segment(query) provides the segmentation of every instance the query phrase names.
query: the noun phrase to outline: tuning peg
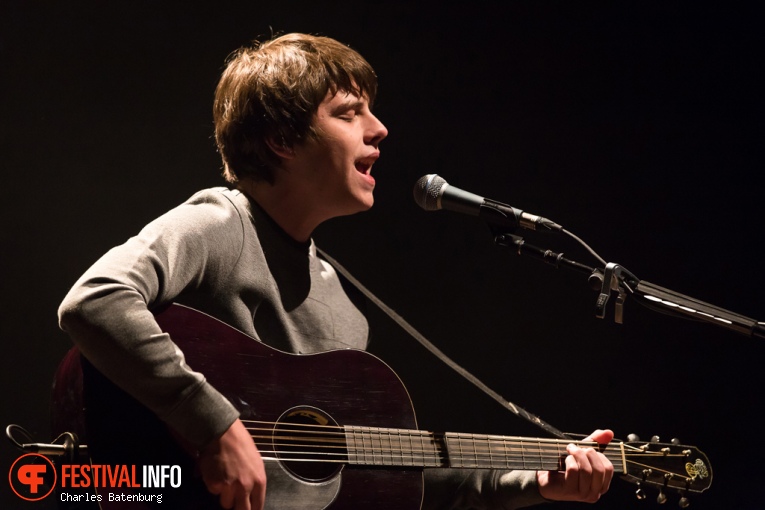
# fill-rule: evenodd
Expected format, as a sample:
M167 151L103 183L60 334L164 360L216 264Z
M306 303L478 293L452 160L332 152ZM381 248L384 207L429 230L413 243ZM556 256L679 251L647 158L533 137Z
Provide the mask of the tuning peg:
M635 493L637 499L640 500L645 500L647 496L640 483L638 483L638 488Z
M669 473L664 475L664 481L663 486L659 489L659 493L657 497L657 504L665 504L667 501L667 497L664 490L667 490L668 484L673 475Z
M639 442L640 440L639 436L636 434L632 433L628 435L627 438L629 442Z
M683 508L687 508L690 504L690 500L687 497L683 496L684 497L681 497L678 503L679 507L685 509Z
M660 442L660 438L658 435L654 435L653 437L652 435L650 442L653 443L658 443Z
M678 438L674 438L671 440L671 444L677 446L681 444L681 442Z

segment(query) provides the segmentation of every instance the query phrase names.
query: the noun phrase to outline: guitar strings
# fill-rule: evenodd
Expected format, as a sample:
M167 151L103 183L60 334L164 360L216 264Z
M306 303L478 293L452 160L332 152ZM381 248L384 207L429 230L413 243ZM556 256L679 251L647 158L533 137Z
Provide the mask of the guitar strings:
M284 423L244 420L243 422L256 424L267 425L267 428L248 427L248 430L268 432L266 436L252 436L264 439L271 439L275 436L284 439L296 439L318 441L326 444L330 442L321 438L306 439L305 433L309 432L314 435L333 436L335 442L345 444L349 433L355 433L368 434L370 442L373 437L381 441L387 439L392 444L391 437L400 437L425 439L436 445L432 434L424 431L405 429L395 429L333 426L314 424L287 424L298 428L289 429L273 427ZM458 433L449 437L458 441L488 441L491 446L502 445L506 451L534 451L529 449L528 445L536 444L539 449L545 451L553 451L563 454L568 444L575 444L582 447L594 447L597 443L591 442L564 441L556 439L516 438L509 436L472 435L468 437L461 437ZM641 449L624 445L638 453L628 455L667 456L662 452L645 452ZM603 453L621 456L621 452L607 451ZM285 436L283 433L298 434L299 437ZM487 452L494 452L496 448L489 448ZM519 446L514 450L512 446Z
M439 461L438 465L445 465L444 446L430 433L416 430L334 426L317 424L298 424L243 420L244 422L269 427L248 427L254 440L263 440L271 443L275 447L294 448L290 450L262 450L262 454L277 454L281 460L296 461L348 462L348 454L355 457L363 456L366 463L369 455L375 463L379 457L380 462L410 465L414 462L423 463L427 460ZM455 434L449 438L456 440L457 451L463 446L469 451L458 451L462 459L475 459L475 467L511 467L506 455L515 455L521 463L540 461L543 465L547 462L558 467L569 443L590 448L596 444L591 442L576 442L553 439L525 439L509 437L481 435L465 437ZM619 463L627 457L685 457L685 455L662 452L650 452L628 445L624 445L625 451L604 450L606 457ZM660 472L674 474L670 471L644 465ZM278 428L279 424L296 428ZM643 465L630 459L629 464ZM357 433L361 435L361 439L352 435ZM461 445L463 440L470 444ZM416 446L412 441L422 443ZM490 466L482 466L487 461ZM337 451L325 451L333 448Z

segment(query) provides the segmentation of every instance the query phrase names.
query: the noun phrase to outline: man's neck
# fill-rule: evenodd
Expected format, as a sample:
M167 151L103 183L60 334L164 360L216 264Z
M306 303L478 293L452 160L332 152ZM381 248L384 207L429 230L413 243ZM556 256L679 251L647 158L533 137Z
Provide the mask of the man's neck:
M269 183L265 181L255 181L249 177L239 181L238 188L256 202L287 235L299 242L305 242L309 240L313 231L323 220L319 219L303 195L293 188Z

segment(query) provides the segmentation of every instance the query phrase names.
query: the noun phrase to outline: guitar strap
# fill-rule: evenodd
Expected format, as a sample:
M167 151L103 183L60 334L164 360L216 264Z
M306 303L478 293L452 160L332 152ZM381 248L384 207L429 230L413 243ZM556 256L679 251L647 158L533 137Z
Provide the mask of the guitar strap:
M348 270L331 257L324 251L317 247L317 252L325 259L344 277L372 302L411 336L430 352L452 369L512 413L526 420L556 437L563 439L571 439L570 436L554 427L537 416L504 398L446 355L404 319L379 299L360 282L350 274Z

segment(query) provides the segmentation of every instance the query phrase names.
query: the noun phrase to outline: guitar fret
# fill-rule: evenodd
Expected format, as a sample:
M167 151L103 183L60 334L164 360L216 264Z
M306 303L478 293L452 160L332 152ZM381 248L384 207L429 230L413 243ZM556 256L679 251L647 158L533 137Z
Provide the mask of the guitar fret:
M419 438L419 461L416 465L435 467L444 465L441 458L436 440L433 434L427 432L417 431L416 433Z
M476 455L476 462L480 468L491 468L492 466L491 457L492 459L491 450L491 442L487 435L485 445L486 443L486 451L481 453L479 456L479 448L480 444L473 438L473 445L474 451Z
M376 458L374 446L372 437L367 427L362 427L362 435L364 439L365 455L365 460L368 464L372 465L376 465ZM370 455L367 458L367 452Z
M487 453L482 456L484 457L477 457L479 464L482 468L493 468L494 466L493 462L492 443L492 439L488 436L486 436L486 451ZM478 443L475 440L474 445Z
M367 437L365 433L363 428L360 428L359 430L362 440L362 447L364 454L364 460L365 464L369 464L370 462L369 458L368 457L369 448L366 443L367 443ZM374 460L373 457L372 460Z
M541 441L537 440L537 445L539 456L539 465L542 466L543 464L542 452Z
M400 461L400 465L405 465L404 458L403 447L401 437L401 433L396 433L394 437L398 438L398 448L397 450L399 455Z
M521 448L521 464L523 469L528 469L525 456L525 448ZM503 437L503 444L505 445L505 449L507 449L507 439ZM506 461L507 466L509 469L509 461Z
M418 465L423 464L424 460L424 454L423 456L424 449L424 445L423 438L422 434L418 433L415 435L418 437L419 443L417 452L418 456Z
M380 435L382 446L381 452L383 464L388 466L395 465L393 454L393 450L391 436L393 429L385 428L380 429Z
M416 457L418 466L422 464L424 459L423 456L424 445L422 436L419 432L415 433L418 441L416 452L417 456Z
M433 466L437 465L436 461L437 455L437 449L433 435L425 432L420 432L422 447L422 462L423 466Z
M346 447L348 459L349 463L355 463L356 459L355 454L356 456L355 447L355 439L351 431L346 429L345 433L346 439Z
M504 438L499 436L490 436L489 445L490 467L493 468L506 468L506 461L503 454L506 448L506 446Z
M411 466L415 466L414 459L414 446L412 443L412 434L411 432L407 432L406 437L409 441L409 456L411 457L411 461L406 465Z
M355 463L359 463L358 452L359 448L358 447L357 435L355 430L350 428L346 428L346 439L348 454L349 463L353 464Z
M376 458L374 446L372 437L369 432L365 426L362 433L364 438L365 451L369 453L370 457L368 461L371 465L376 465Z
M372 465L380 465L380 461L378 461L377 454L380 451L375 447L375 443L374 441L375 437L368 428L367 430L367 434L369 438L370 447L372 452ZM382 444L380 441L380 450L381 448Z
M558 446L558 470L565 470L565 458L568 454L567 448L567 444L559 443Z
M392 465L393 463L390 435L390 429L383 429L381 432L382 458L383 464L388 465ZM386 461L386 454L389 457Z

